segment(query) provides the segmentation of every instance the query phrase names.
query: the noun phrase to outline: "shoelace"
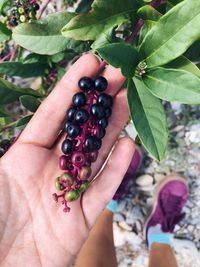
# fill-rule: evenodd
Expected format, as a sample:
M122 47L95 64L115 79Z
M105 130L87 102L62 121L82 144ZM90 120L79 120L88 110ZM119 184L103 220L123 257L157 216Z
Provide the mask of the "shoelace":
M169 195L168 200L167 198L168 208L166 209L165 210L162 204L161 206L163 214L162 226L162 230L165 232L172 232L174 229L176 224L177 224L185 217L185 213L181 213L181 205L182 197L175 196L173 195Z

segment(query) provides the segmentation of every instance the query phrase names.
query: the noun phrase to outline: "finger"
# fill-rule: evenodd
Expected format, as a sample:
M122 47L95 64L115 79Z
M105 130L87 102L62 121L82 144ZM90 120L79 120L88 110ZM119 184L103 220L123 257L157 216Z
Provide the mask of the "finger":
M55 140L62 126L65 117L65 113L67 109L71 104L71 100L74 94L79 90L78 86L78 82L81 77L86 76L94 77L98 72L100 63L96 56L90 54L86 54L77 60L74 65L70 68L62 79L55 88L50 94L43 102L21 135L19 141L27 143L33 143L47 148L51 147Z
M108 161L107 165L103 171L90 187L83 195L82 200L82 205L83 211L89 227L92 227L96 220L98 216L106 206L109 201L111 200L120 184L128 168L133 155L135 149L135 145L130 138L122 138L117 145Z
M119 90L120 90L124 83L125 79L121 72L122 71L118 68L115 68L109 65L105 70L104 69L103 76L107 79L108 83L108 86L106 92L107 93L114 96L115 95L116 95Z
M103 140L101 149L99 150L98 161L95 162L92 166L92 174L95 176L97 174L101 167L103 162L105 162L105 161L113 146L113 145L117 140L121 132L128 120L129 116L129 112L128 108L126 90L124 89L118 93L115 98L113 108L112 115L110 118L108 127L106 129L106 134Z

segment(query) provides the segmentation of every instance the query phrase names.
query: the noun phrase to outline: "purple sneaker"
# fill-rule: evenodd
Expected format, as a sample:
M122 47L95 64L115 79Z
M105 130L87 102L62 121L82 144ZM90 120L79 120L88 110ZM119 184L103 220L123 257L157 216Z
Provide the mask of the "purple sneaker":
M139 147L136 147L135 151L132 158L131 162L127 171L122 181L115 194L113 198L113 200L118 201L120 201L127 193L129 189L129 185L131 181L132 180L139 169L142 161L142 153Z
M148 242L147 237L149 228L155 226L159 224L161 225L161 230L166 233L173 233L176 224L177 224L184 218L185 214L182 210L188 198L188 187L187 183L184 178L177 175L172 175L167 177L158 185L157 190L155 194L155 198L153 208L151 213L147 219L144 228L144 234L146 241L148 247Z

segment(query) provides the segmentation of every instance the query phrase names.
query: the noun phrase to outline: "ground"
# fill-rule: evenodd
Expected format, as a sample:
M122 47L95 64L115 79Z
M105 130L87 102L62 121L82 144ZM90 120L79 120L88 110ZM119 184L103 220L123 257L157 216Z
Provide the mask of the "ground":
M129 266L136 267L146 267L148 264L148 252L145 244L143 240L143 225L146 217L152 205L154 192L156 186L163 177L174 172L178 173L185 177L189 184L189 198L185 210L186 216L184 220L176 227L174 247L178 258L179 266L188 267L195 267L200 266L200 216L199 218L200 210L200 163L200 134L199 107L189 107L173 103L172 105L166 104L170 132L169 148L164 160L160 163L152 159L144 151L144 159L139 173L133 179L129 194L118 206L118 211L114 217L114 231L115 243L119 267L125 267Z

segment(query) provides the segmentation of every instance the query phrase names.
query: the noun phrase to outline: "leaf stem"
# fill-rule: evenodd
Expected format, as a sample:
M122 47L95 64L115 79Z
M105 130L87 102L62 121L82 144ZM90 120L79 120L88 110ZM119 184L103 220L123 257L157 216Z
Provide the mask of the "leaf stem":
M16 125L17 121L15 121L11 123L4 126L0 128L2 132L3 131L4 131L10 128L11 128Z

